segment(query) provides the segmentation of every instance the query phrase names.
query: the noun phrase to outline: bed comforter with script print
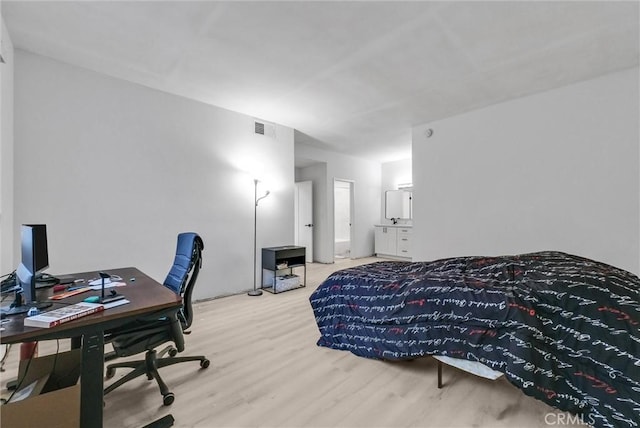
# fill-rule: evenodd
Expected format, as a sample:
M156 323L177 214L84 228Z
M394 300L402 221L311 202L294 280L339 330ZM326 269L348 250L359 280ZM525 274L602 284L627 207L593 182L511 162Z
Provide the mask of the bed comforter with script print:
M542 252L515 256L493 257L459 257L430 262L379 262L338 271L327 278L311 295L310 300L321 335L318 345L351 352L362 357L394 360L409 359L434 354L477 361L503 373L509 381L525 392L559 409L581 415L583 421L596 427L640 427L640 279L633 274L599 262L559 252Z

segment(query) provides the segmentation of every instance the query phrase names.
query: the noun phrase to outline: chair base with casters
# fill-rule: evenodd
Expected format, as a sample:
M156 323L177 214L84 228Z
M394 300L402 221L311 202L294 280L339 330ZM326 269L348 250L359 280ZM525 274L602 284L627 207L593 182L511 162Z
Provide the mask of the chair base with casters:
M169 414L144 426L143 428L168 428L174 425L175 421L174 417L170 414Z
M175 397L166 384L159 375L158 369L171 365L184 362L199 361L201 368L205 369L209 367L210 362L205 356L190 356L176 357L178 351L173 347L169 346L158 352L155 350L148 350L145 354L145 360L127 361L108 365L106 372L106 379L114 378L117 368L132 368L133 370L128 373L123 377L110 385L103 391L105 395L127 382L142 375L146 375L148 380L155 379L159 387L161 395L163 396L163 404L166 406L173 404ZM107 354L106 360L117 357L116 355ZM169 354L167 358L163 356Z
M196 233L180 233L178 237L178 243L174 263L163 284L182 297L182 307L170 314L147 316L105 333L105 343L112 343L114 351L106 354L105 361L145 353L145 360L127 361L109 364L106 371L106 379L114 377L117 367L134 369L104 389L105 396L125 383L145 374L148 380L155 379L163 397L163 404L167 406L172 404L175 397L160 376L158 369L179 363L199 361L202 369L209 367L210 361L204 356L176 356L184 350L184 335L190 333L189 329L193 319L191 296L201 265L201 253L204 247L202 240ZM159 351L155 350L166 343L173 343Z

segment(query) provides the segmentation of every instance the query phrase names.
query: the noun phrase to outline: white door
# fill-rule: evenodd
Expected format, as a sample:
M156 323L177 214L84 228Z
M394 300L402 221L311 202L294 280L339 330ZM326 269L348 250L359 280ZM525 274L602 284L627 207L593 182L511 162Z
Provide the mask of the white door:
M294 199L295 211L295 245L306 247L306 262L313 262L313 202L312 181L295 182L295 195Z

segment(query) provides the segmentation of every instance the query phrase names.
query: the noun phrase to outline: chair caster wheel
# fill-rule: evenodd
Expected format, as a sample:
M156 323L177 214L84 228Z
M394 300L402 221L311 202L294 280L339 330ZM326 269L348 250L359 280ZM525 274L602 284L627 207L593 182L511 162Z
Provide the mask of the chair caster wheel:
M171 405L174 401L175 397L173 393L170 392L163 396L163 403L166 407L167 406Z
M178 353L177 349L173 348L169 349L168 353L170 357L175 357Z
M107 379L111 379L115 374L115 369L113 368L108 367L106 371L105 378Z
M205 359L200 362L200 364L201 368L205 369L209 367L210 363L211 362L207 359Z

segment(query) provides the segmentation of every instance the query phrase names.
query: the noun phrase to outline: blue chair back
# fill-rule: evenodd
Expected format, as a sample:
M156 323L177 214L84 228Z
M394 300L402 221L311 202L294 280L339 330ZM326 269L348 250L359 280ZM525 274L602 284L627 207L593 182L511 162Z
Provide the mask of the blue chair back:
M204 247L203 241L198 234L191 232L187 232L178 234L176 254L173 265L168 274L163 284L176 293L181 295L183 299L183 307L180 313L180 317L184 329L188 328L191 324L192 319L191 296L202 262L202 251Z

